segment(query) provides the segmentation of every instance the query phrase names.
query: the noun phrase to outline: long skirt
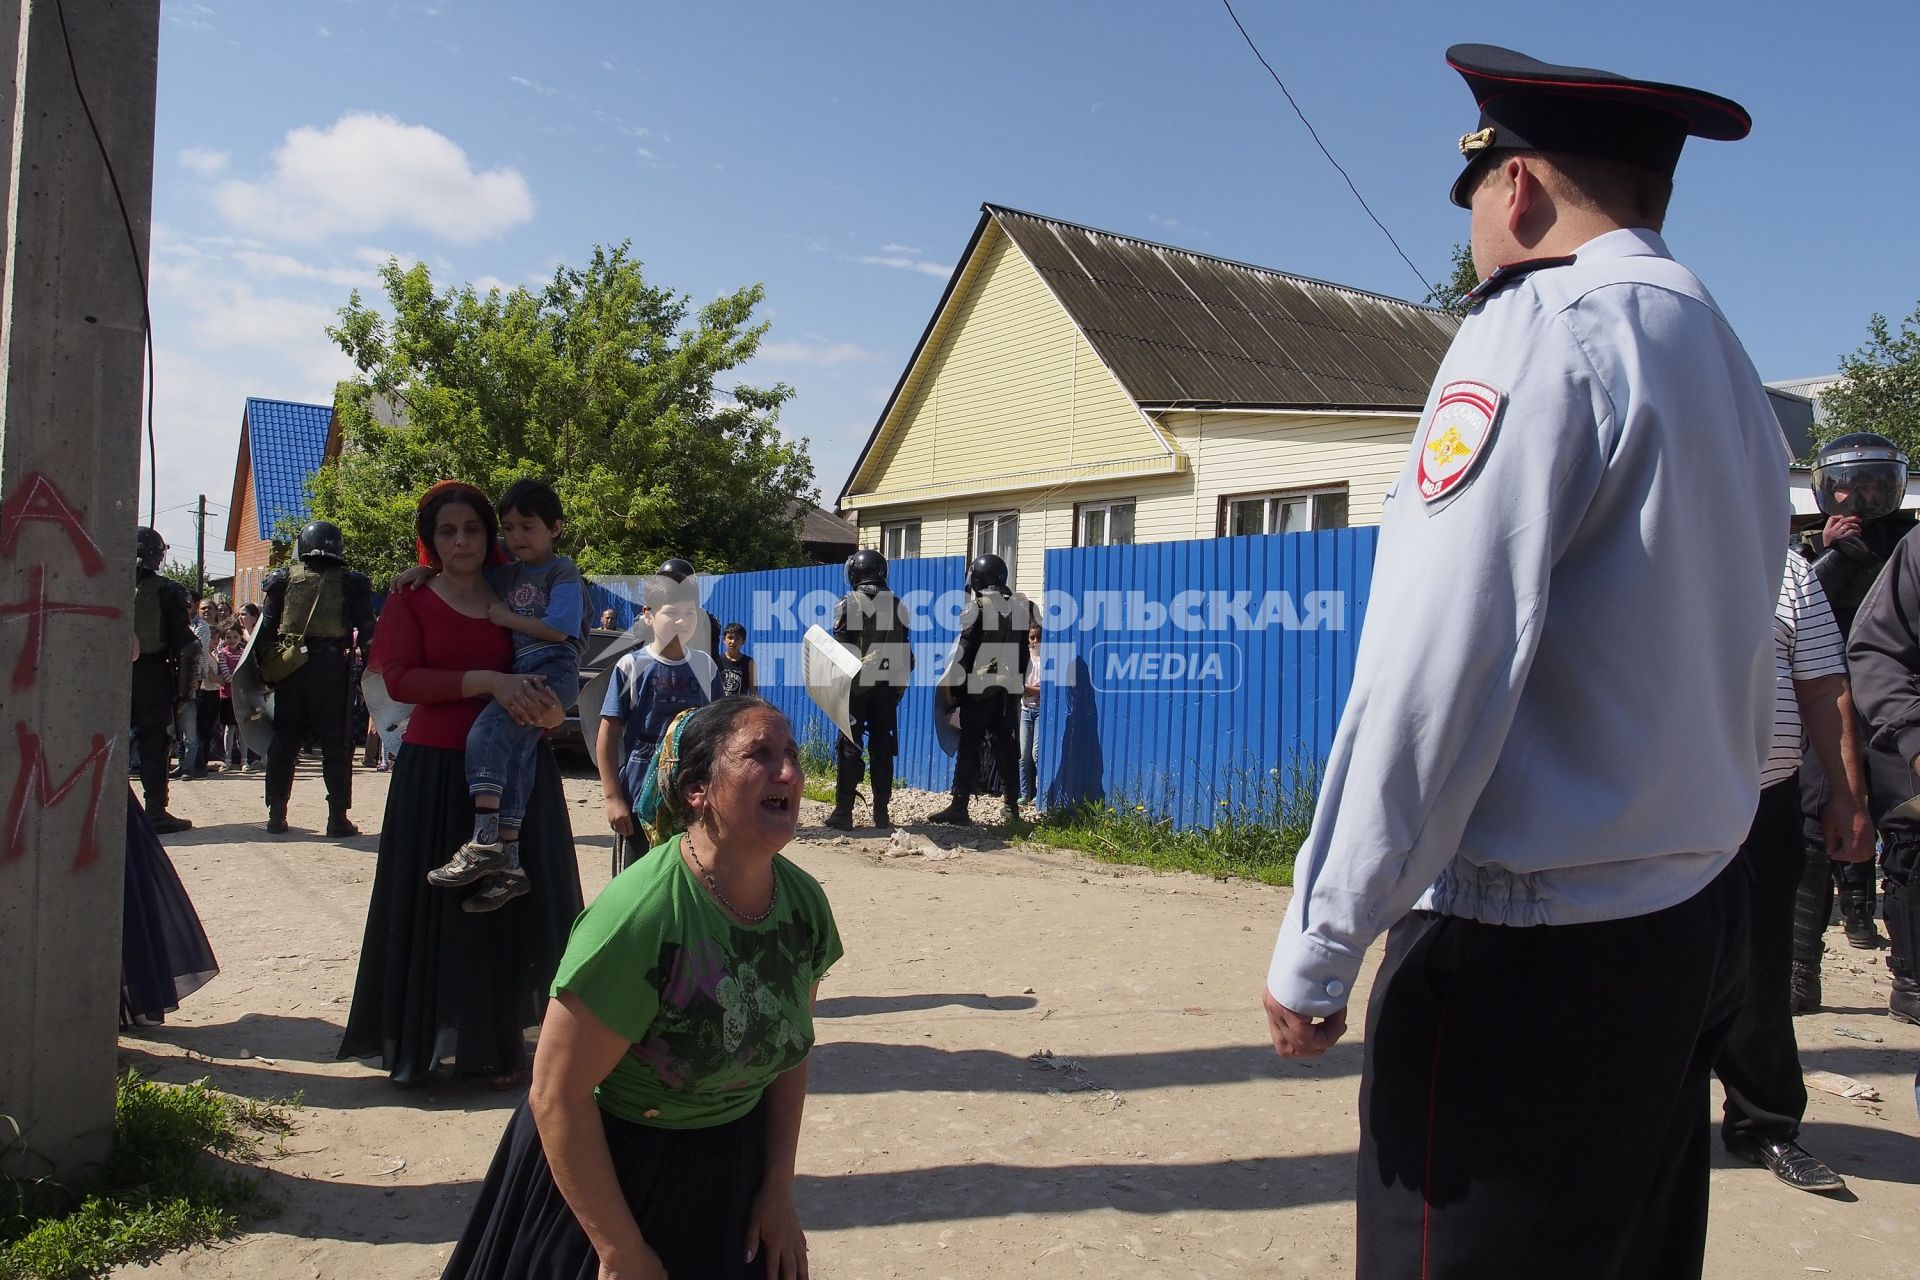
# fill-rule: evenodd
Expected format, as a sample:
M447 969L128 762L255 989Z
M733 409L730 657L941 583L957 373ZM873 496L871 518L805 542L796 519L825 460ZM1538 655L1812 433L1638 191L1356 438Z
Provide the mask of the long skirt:
M472 811L461 750L410 745L398 756L388 796L353 1000L339 1057L376 1058L397 1084L417 1084L438 1068L460 1075L499 1076L525 1069L527 1032L537 1026L573 921L582 909L582 893L561 778L550 750L542 745L519 848L531 892L490 913L466 913L461 903L474 890L437 888L426 882L427 873L445 862L472 834Z
M177 1010L180 1001L218 975L219 967L193 905L137 798L129 789L124 882L120 1025L162 1023L165 1014Z
M763 1278L765 1258L745 1264L745 1240L752 1204L761 1183L764 1154L764 1108L760 1106L731 1124L692 1130L661 1130L600 1113L616 1175L643 1236L671 1276L702 1280ZM467 1225L443 1273L443 1280L597 1280L599 1264L593 1247L554 1182L530 1107L523 1101L501 1141Z

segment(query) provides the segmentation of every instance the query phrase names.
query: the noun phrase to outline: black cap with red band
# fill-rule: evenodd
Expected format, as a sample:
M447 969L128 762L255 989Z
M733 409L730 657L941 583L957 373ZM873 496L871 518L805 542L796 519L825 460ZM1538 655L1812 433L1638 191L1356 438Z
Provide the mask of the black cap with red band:
M1447 50L1447 62L1464 77L1481 108L1479 128L1459 141L1468 163L1452 187L1451 201L1466 208L1483 158L1504 151L1522 150L1564 153L1625 162L1671 175L1687 136L1729 141L1744 138L1752 128L1749 113L1729 99L1690 88L1629 78L1596 69L1548 64L1504 48L1479 44L1458 44Z

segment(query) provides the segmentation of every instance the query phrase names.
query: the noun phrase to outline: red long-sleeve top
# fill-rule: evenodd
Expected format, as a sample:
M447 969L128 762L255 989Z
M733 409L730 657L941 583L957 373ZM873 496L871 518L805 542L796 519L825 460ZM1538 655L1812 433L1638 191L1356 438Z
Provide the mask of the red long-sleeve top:
M368 666L381 672L391 695L399 701L416 704L403 737L407 744L464 750L469 730L489 698L460 696L463 673L474 670L508 671L512 656L511 633L481 618L472 618L452 608L429 587L389 594L374 641Z

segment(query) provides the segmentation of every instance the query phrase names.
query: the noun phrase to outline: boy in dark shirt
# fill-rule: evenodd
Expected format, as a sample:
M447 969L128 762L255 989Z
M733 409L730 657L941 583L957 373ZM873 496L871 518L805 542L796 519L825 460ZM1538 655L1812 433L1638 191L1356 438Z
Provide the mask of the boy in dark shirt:
M730 621L722 631L722 651L718 658L719 689L717 696L758 693L754 659L743 652L746 636L744 624Z

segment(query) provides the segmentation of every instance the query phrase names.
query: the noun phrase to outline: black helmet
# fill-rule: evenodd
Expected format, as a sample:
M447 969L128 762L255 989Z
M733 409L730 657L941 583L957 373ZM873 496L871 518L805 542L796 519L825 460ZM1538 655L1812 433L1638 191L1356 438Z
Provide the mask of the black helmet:
M155 529L148 527L139 527L136 532L136 565L157 573L162 567L169 548L163 536Z
M682 582L695 575L694 567L689 561L676 557L663 561L657 572L661 576L669 578L677 582Z
M299 532L296 548L296 556L304 562L330 562L334 564L345 563L343 533L338 526L330 521L317 520L306 523Z
M1006 589L1008 581L1008 569L1004 560L996 554L986 553L975 557L969 564L967 582L968 588L977 593L990 588Z
M864 585L886 586L888 576L888 561L882 553L872 548L863 548L858 550L846 561L845 572L848 585L855 588Z
M1819 511L1828 516L1852 515L1869 522L1898 511L1904 497L1908 473L1908 458L1891 440L1876 434L1863 432L1845 434L1823 445L1813 461L1811 485Z

